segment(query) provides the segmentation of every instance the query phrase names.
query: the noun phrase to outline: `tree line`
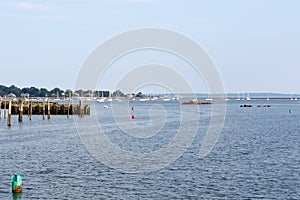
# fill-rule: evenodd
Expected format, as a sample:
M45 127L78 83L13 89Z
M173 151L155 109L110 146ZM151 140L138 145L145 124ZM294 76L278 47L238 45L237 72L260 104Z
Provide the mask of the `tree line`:
M124 94L121 90L117 90L113 92L107 91L97 90L91 91L93 90L77 90L73 91L70 89L63 90L57 87L56 87L49 91L48 89L44 88L28 87L20 88L16 87L18 86L12 85L8 87L3 85L0 85L0 96L11 96L22 97L26 96L35 97L72 97L76 96L85 97L112 97L110 96L117 97L124 97L128 95L138 97L145 97L146 95L141 92L136 93L138 94L131 93L133 94Z
M48 89L44 88L28 87L20 88L16 87L18 86L12 85L8 87L3 85L0 85L0 96L8 96L10 95L18 97L28 96L33 97L59 97L66 96L64 97L78 96L89 97L93 96L94 97L107 97L116 94L123 96L125 94L121 93L123 92L117 91L112 94L111 95L109 91L100 91L84 90L80 90L72 91L71 89L63 90L57 87L56 87L49 91Z

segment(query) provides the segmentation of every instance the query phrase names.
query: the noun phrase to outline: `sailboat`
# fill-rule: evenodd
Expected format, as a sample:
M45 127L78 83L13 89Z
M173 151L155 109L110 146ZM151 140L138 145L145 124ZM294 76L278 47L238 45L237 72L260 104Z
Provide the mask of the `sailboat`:
M296 102L298 100L296 96L294 99Z
M172 100L168 97L167 93L166 96L163 92L161 96L159 99L163 101L169 101Z
M166 101L170 101L171 99L170 98L166 96L167 97L165 97L161 100Z
M204 99L207 101L212 101L213 100L210 94L209 93L207 98Z
M267 101L269 101L269 94L268 92Z
M149 100L153 101L158 100L158 97L156 96L154 96Z
M149 98L143 97L145 98L140 98L139 101L144 102L149 100Z
M95 101L99 102L104 102L106 100L104 98L100 98Z
M60 101L59 94L58 90L57 92L57 96L56 94L57 98L54 99L54 101Z
M238 96L236 100L240 101L241 99L240 98L240 94L238 92Z
M106 101L111 102L113 101L111 92L108 92L108 99L107 97Z
M246 98L247 101L251 100L249 93L248 94Z

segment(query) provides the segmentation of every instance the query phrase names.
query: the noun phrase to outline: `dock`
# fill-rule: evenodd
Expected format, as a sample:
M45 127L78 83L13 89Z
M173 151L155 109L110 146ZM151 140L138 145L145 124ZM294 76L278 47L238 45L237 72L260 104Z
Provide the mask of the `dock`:
M88 104L83 105L75 104L59 104L56 102L50 102L49 105L51 115L90 115L90 105ZM30 103L28 102L23 104L22 108L22 112L25 114L30 113L33 115L43 115L45 112L45 110L48 111L48 103L38 102ZM11 114L14 115L18 115L20 112L21 104L23 103L19 102L12 102L11 107ZM1 101L1 109L8 109L8 105L5 105L5 102Z

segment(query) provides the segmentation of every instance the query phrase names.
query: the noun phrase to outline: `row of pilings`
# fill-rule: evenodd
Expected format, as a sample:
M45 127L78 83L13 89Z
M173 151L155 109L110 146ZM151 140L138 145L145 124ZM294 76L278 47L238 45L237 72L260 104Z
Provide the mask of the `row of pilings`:
M64 104L50 103L49 108L47 103L43 104L44 103L35 103L23 104L23 106L19 103L14 103L14 101L11 105L11 114L14 115L18 115L22 110L24 114L28 114L32 113L32 115L42 115L46 110L46 116L49 109L52 116L53 115L90 115L90 105L84 105L82 106L77 104L73 104L67 105L69 104ZM1 107L4 112L4 107L3 103ZM8 106L5 108L8 109Z
M90 115L90 105L84 105L82 101L79 101L79 104L70 104L70 102L67 104L59 104L56 102L41 102L23 101L21 100L17 102L7 101L6 102L6 98L3 102L1 97L0 100L0 120L2 117L2 112L3 114L3 118L6 118L6 113L8 118L7 121L8 121L6 125L11 126L11 115L18 115L18 121L21 122L23 121L23 115L28 115L30 120L32 119L32 115L42 115L42 119L46 118L50 119L51 115L65 115L68 117L71 115L77 115L81 117L85 115Z

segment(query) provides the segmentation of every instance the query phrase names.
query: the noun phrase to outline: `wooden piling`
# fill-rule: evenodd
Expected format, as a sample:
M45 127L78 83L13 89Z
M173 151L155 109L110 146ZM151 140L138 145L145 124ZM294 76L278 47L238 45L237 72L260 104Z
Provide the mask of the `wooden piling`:
M9 127L12 126L11 117L11 101L9 101L8 114L8 119L7 124Z
M19 116L18 121L21 123L23 119L23 100L20 105L19 112Z
M69 99L67 111L67 118L69 118L70 110L70 96Z
M70 116L75 114L81 117L83 117L86 115L90 115L90 106L89 104L85 104L82 99L79 105L77 102L74 106L71 101L65 104L63 104L53 103L49 102L49 106L46 101L44 102L27 102L26 106L23 101L17 102L12 102L11 100L11 115L19 115L20 121L23 121L20 119L24 119L24 114L29 112L28 120L30 118L32 119L33 114L34 115L43 115L43 118L46 118L47 110L50 111L51 115L66 115ZM21 111L23 111L23 118L21 118ZM2 108L2 115L3 113L3 106ZM2 107L3 105L3 100L2 102ZM7 101L8 105L9 101ZM22 105L22 110L21 108ZM28 109L29 111L26 110ZM2 117L3 119L3 114Z
M0 118L1 120L2 108L2 97L0 95Z
M6 118L6 96L4 96L4 118Z
M29 114L30 112L29 117L30 121L32 118L32 100L30 103L30 109Z
M48 120L50 120L50 101L48 97Z
M43 100L43 106L42 110L43 120L45 119L45 104Z
M80 117L83 117L84 113L83 115L84 109L84 107L82 99L80 99L79 104L79 112L78 113Z
M27 103L27 99L25 94L23 99L24 105L23 104L24 109L23 113L25 114L25 110L27 109L27 113L29 118L29 105Z

